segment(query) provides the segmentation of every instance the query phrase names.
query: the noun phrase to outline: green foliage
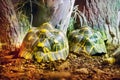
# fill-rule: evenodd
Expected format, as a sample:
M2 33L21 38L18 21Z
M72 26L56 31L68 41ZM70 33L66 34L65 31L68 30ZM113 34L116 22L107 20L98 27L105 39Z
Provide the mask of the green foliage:
M26 15L28 18L29 22L31 22L32 26L37 27L38 27L42 24L49 21L51 16L52 12L51 8L47 6L45 2L42 0L32 0L30 3L30 0L25 0L27 1L20 1L18 5L17 6L17 11L22 11L24 15Z
M27 33L31 26L26 15L25 16L22 12L18 12L17 15L20 28L21 39L22 41L24 37L26 33Z
M105 42L107 40L107 36L104 30L100 30L99 32L101 33L102 37L102 38Z
M74 27L75 21L73 17L71 17L70 20L69 25L67 29L67 37L71 31L72 32L75 28Z

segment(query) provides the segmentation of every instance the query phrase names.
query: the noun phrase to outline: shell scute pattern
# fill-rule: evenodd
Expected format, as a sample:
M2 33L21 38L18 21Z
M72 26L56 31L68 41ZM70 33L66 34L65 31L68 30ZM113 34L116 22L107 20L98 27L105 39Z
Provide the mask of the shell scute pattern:
M63 33L62 31L55 29L48 23L43 24L40 28L34 28L29 31L23 41L19 55L20 57L24 57L26 59L33 59L37 61L38 62L47 62L51 61L60 60L60 59L65 60L67 57L69 53L69 50L68 41L66 37Z
M85 27L81 27L80 29L75 30L70 33L68 37L69 41L70 51L77 53L79 53L81 50L91 55L94 55L98 53L101 54L102 53L106 53L107 52L106 49L105 44L103 39L102 41L102 35L99 33L101 32L95 31L91 28L88 26L83 26Z

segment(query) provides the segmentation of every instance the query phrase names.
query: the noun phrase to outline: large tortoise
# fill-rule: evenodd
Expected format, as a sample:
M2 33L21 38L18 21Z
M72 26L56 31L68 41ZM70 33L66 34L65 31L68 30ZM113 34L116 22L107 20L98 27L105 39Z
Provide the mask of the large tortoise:
M69 43L70 51L77 53L80 53L80 51L84 51L84 52L89 54L92 55L97 55L95 54L100 55L103 53L104 53L108 52L106 51L106 47L103 38L102 40L102 36L100 32L94 30L88 26L84 26L79 29L73 31L69 33L68 37Z
M69 50L68 41L66 37L63 33L62 31L58 30L53 28L51 24L47 23L44 23L43 25L38 28L33 28L28 32L23 41L19 55L20 57L24 57L26 59L32 59L37 61L38 62L47 62L51 61L60 60L60 59L65 60L69 53Z

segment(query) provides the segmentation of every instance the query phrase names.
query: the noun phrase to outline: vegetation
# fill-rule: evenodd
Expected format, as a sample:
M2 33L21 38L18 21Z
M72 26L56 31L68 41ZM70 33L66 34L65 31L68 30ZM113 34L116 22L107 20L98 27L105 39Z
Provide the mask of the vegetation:
M120 53L120 48L118 44L120 44L119 27L119 19L117 19L118 10L120 9L120 0L112 1L114 0L0 0L0 57L0 79L5 80L13 79L17 80L22 79L31 80L29 79L36 80L42 79L49 80L59 80L63 79L68 80L80 79L89 80L116 80L120 79L120 57L119 59ZM96 32L100 32L101 34L97 34L97 38L103 36L97 41L95 34L91 37L91 36L86 39L95 40L94 44L87 49L92 50L95 44L98 46L94 48L100 47L98 49L102 49L99 43L102 41L103 44L105 40L105 46L107 50L107 54L98 56L89 56L86 52L82 50L78 52L73 52L68 49L67 38L68 40L72 39L73 44L71 46L73 47L74 43L78 40L78 45L82 38L81 44L85 44L85 40L83 38L79 37L76 39L74 38L76 34L82 35L82 37L85 37L86 33L90 33L93 29ZM86 31L80 31L71 37L69 37L69 33L76 29L80 30L82 26L87 26L92 27ZM84 45L77 46L77 48L81 47L85 48L85 46L89 46L91 43L88 42ZM53 26L41 26L45 22ZM87 34L88 37L91 34ZM28 53L24 52L27 51ZM75 2L75 7L74 5Z

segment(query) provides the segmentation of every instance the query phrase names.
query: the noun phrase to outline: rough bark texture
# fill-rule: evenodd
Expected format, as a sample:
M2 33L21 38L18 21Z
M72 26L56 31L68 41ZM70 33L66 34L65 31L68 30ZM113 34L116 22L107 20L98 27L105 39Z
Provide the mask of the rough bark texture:
M88 24L90 26L95 29L100 30L102 30L104 33L105 31L106 37L107 38L109 43L118 44L120 44L120 27L119 25L120 21L120 17L119 17L120 15L118 15L118 11L120 8L120 0L76 0L76 4L80 5L79 6L79 10L84 13L87 18Z
M54 0L50 0L52 4L52 1L53 1L53 6L51 7L54 7L54 12L50 21L54 26L57 26L55 27L61 30L66 34L69 22L73 8L75 0ZM50 3L49 5L51 5Z
M19 47L20 43L19 36L20 38L19 34L20 35L19 31L19 27L15 12L11 2L11 0L0 0L0 52L5 51L3 52L7 51L7 53L13 51L14 51Z

